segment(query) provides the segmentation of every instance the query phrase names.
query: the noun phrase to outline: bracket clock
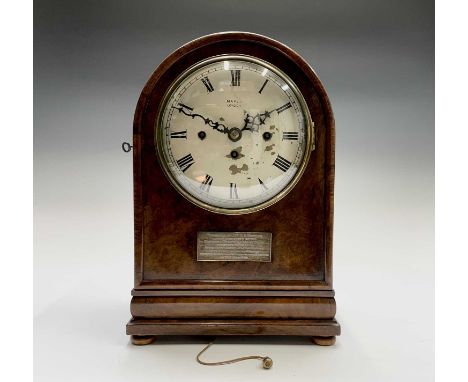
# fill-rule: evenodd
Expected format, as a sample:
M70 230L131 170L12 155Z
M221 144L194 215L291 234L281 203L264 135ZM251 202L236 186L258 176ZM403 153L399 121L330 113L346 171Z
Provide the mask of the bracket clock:
M281 43L260 35L240 32L227 32L205 36L183 46L168 56L153 73L141 93L135 112L133 133L135 266L131 305L131 319L126 328L134 344L146 344L163 335L287 335L310 336L316 344L332 345L341 328L334 318L336 310L332 280L332 249L334 162L334 120L329 100L322 84L310 66L295 52Z

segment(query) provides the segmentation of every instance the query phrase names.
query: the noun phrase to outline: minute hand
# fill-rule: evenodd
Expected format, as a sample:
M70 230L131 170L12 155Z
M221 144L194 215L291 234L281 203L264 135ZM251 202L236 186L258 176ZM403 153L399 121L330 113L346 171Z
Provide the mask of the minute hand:
M179 107L171 106L176 109L181 113L182 113L187 116L189 116L193 119L197 117L202 119L205 123L214 129L225 134L226 134L230 131L229 130L224 124L217 122L214 121L197 113L192 113L192 109L185 106L181 106ZM188 111L185 110L187 109Z

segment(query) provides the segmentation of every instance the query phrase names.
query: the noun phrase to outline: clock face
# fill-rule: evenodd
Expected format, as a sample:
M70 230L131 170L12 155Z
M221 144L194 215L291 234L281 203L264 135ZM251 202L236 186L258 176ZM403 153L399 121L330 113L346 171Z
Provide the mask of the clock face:
M163 169L171 182L183 196L203 208L219 213L234 214L253 212L273 204L286 194L297 182L305 167L313 142L313 124L302 96L288 76L268 63L249 56L219 56L201 62L180 75L167 92L155 126L156 146L160 156Z

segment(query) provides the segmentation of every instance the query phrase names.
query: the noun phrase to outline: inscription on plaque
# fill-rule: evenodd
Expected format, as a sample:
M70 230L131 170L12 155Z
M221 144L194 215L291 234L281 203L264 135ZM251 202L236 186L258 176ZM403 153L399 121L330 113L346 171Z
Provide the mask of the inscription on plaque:
M242 261L271 262L271 248L272 234L267 232L198 232L197 245L197 261Z

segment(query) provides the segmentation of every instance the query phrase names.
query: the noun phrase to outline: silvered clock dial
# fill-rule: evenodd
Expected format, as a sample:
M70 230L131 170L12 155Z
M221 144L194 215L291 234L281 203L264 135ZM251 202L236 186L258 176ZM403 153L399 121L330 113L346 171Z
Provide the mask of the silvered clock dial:
M163 169L173 186L186 198L197 205L210 211L227 214L239 214L253 212L271 205L286 195L302 174L313 146L313 123L301 93L287 75L265 61L253 57L241 55L227 55L211 58L200 62L182 73L166 93L160 113L155 125L156 147L162 159Z

